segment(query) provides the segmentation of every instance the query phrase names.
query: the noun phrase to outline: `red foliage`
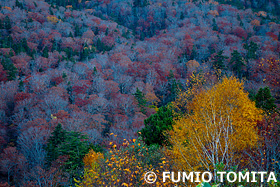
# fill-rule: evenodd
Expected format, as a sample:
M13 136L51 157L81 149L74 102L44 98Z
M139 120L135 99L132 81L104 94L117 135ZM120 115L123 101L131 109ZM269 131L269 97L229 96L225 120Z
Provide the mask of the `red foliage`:
M236 27L233 32L234 34L243 39L243 38L246 39L247 37L247 33L244 29L240 27Z
M107 28L108 27L104 24L101 24L99 27L100 31L105 32Z
M5 70L4 72L4 69L1 63L0 64L0 82L3 81L7 81L7 74Z
M71 16L71 12L64 12L64 16L67 18L69 18Z
M35 21L37 21L42 24L43 23L46 21L46 17L39 13L29 12L28 15L28 17Z
M115 39L113 37L109 36L104 36L106 37L103 37L101 41L107 46L112 47L115 43Z
M193 47L194 44L193 43L194 41L188 33L187 32L185 36L184 39L185 37L184 42L184 49L186 49L187 54L190 55L191 55L191 54Z
M1 160L0 161L1 168L0 168L2 172L6 173L8 177L8 182L10 182L11 173L12 175L13 173L13 177L19 179L20 175L20 171L24 170L25 164L26 164L26 160L24 156L17 151L16 147L8 147L4 149L0 156Z
M238 39L235 37L237 36L227 35L227 38L225 40L226 45L230 45L238 42Z
M79 107L81 107L87 105L89 102L85 99L84 99L77 97L75 100L75 104Z
M109 81L105 81L106 89L107 87L106 91L106 95L108 95L108 97L114 97L119 91L118 83L111 80L107 80Z
M11 186L7 183L9 182L2 183L1 181L0 186L1 187L13 187L15 186Z
M51 79L51 83L52 81L55 85L59 85L62 81L63 83L63 79L62 76L57 76L59 77L55 77Z
M24 100L27 99L32 98L30 97L35 96L33 94L21 92L20 92L16 93L16 94L14 98L15 98L15 102L19 102Z
M270 37L274 40L277 41L278 40L278 36L272 32L267 32L266 35Z
M32 71L28 68L28 63L31 59L31 57L25 54L21 54L16 56L11 57L11 59L13 62L15 66L19 71L19 73L27 75Z

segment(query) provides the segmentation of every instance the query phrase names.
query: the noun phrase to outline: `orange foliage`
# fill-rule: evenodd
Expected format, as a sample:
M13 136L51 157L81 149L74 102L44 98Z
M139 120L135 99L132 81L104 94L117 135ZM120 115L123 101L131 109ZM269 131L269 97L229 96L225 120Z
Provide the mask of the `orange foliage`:
M8 9L6 10L12 11L12 9L10 7L6 6L4 6L3 9Z
M267 17L267 13L264 11L260 11L256 14L259 16Z
M104 158L104 157L102 153L97 153L93 150L91 149L87 155L85 155L85 157L83 159L84 165L88 167L95 163Z
M215 17L215 16L219 16L219 14L217 10L211 10L207 13L209 14Z
M251 21L251 24L255 26L260 26L260 21L256 19L255 19Z

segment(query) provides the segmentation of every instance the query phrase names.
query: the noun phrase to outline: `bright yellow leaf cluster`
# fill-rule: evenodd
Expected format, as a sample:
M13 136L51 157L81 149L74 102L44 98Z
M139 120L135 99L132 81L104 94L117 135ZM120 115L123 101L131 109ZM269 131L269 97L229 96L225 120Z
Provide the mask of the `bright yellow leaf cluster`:
M234 165L239 164L239 159L241 159L241 151L247 148L255 146L258 140L257 130L256 129L257 121L262 120L262 111L256 108L254 103L248 98L248 94L243 91L243 84L236 79L237 78L224 78L221 83L217 84L210 89L197 93L187 105L186 107L188 112L185 116L177 121L173 127L173 131L169 132L171 142L173 146L171 152L176 163L177 169L188 171L201 170L213 171L216 167L217 164L223 162L227 168Z
M98 152L95 152L95 151L91 149L88 154L87 153L83 159L84 165L86 166L90 166L94 163L95 163L104 158L103 154Z
M186 84L189 88L187 91L183 92L179 92L178 97L177 95L176 101L172 102L172 106L174 107L175 111L181 114L184 113L189 110L188 104L190 100L192 100L194 96L198 94L201 90L206 81L204 74L200 73L195 73L193 72L188 80Z
M53 15L49 15L48 17L47 15L47 19L49 22L56 23L57 23L59 19L55 16Z
M156 182L157 186L171 186L171 181L164 183L162 181L162 172L171 170L169 162L163 157L159 160L153 163L149 162L148 159L152 159L149 156L148 149L144 143L134 139L129 141L124 139L123 145L121 148L117 149L115 144L110 143L111 147L104 157L102 154L92 151L84 157L84 161L85 165L84 174L81 181L75 180L76 184L75 183L76 187L106 186L150 186L150 184L147 184L144 179L145 172L151 171L155 172L158 177Z

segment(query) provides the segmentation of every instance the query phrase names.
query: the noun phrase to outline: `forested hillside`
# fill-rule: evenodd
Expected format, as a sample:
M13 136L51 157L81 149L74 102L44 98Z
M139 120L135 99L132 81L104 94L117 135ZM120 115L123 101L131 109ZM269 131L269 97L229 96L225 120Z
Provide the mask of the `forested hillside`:
M280 91L280 0L221 0L215 1L209 0L88 0L0 0L0 173L0 186L139 186L146 185L142 176L145 171L154 170L159 173L165 170L185 170L196 169L201 171L232 170L274 171L280 175L280 123L279 115ZM210 145L218 132L222 132L225 138L219 140L219 150L213 150ZM158 186L170 186L170 183L159 183ZM194 141L197 137L202 138L198 143ZM215 156L216 160L206 159Z

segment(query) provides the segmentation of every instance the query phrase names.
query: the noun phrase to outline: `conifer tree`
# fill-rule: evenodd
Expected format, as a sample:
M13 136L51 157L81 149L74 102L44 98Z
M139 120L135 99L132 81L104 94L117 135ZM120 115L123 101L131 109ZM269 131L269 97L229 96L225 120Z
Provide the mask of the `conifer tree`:
M109 33L108 27L107 29L106 27L105 35L107 36Z
M11 21L9 17L7 15L4 19L4 28L8 30L12 29L11 28Z
M146 113L146 109L145 109L147 102L146 98L145 97L145 96L142 91L141 91L137 88L136 92L133 94L138 102L138 106L139 106L141 112L145 114Z
M99 37L97 41L96 47L99 52L103 51L104 46Z
M66 161L65 166L65 170L71 174L71 175L75 175L75 172L83 166L83 162L82 160L84 156L88 153L89 149L89 143L85 140L89 139L84 135L79 132L75 132L71 131L72 132L66 132L65 140L59 145L57 151L59 155L59 156L64 155L70 156L68 157L70 158Z
M46 46L43 51L42 57L48 58L49 57L48 52L48 48Z
M213 66L216 70L217 69L223 70L225 67L224 63L225 59L228 59L228 57L221 55L223 54L223 50L219 51L214 57L213 62Z
M148 0L134 0L133 2L133 6L136 7L144 7L148 5Z
M161 145L168 145L168 137L163 133L167 130L172 130L172 126L174 122L175 116L175 115L170 104L166 106L160 107L157 113L153 114L148 118L144 120L145 127L139 132L141 132L140 136L142 137L144 142L149 146L153 144Z
M183 12L181 12L180 17L181 21L182 20L184 19L184 15Z
M247 50L247 52L246 56L247 60L252 59L256 59L257 57L257 51L259 48L257 44L255 42L251 41L250 44L244 44L243 48Z
M213 17L213 26L212 24L213 28L213 31L218 31L218 27L215 19Z
M236 50L234 50L231 54L231 58L230 63L232 66L233 73L234 71L238 77L241 78L242 73L242 69L245 65L242 57L240 53Z
M10 58L2 58L1 61L1 63L4 69L8 74L8 80L13 80L15 79L18 72L17 68L14 65L11 61Z
M60 154L59 153L57 150L59 145L63 142L65 141L66 137L66 131L63 129L62 128L61 124L59 123L55 128L53 132L52 132L50 137L49 137L46 149L47 153L47 164L51 164L51 162L57 159Z
M168 80L168 85L169 97L166 102L168 103L169 102L174 101L177 95L180 85L176 80L174 77L174 74L172 70L170 70L169 75L167 78Z
M18 88L19 92L23 92L24 90L24 84L22 80L20 80Z
M258 92L255 96L256 107L264 109L266 111L273 111L276 107L275 103L274 105L275 100L271 95L271 93L269 87L263 87L265 88L260 88L258 91Z
M51 134L51 135L48 140L48 142L46 148L47 153L47 157L46 161L48 166L60 156L67 156L68 158L66 162L64 163L63 168L65 171L69 173L72 177L77 175L78 174L78 170L83 166L83 157L88 153L90 146L89 142L87 140L87 136L79 132L70 131L66 131L62 128L61 124L58 124L55 129Z

